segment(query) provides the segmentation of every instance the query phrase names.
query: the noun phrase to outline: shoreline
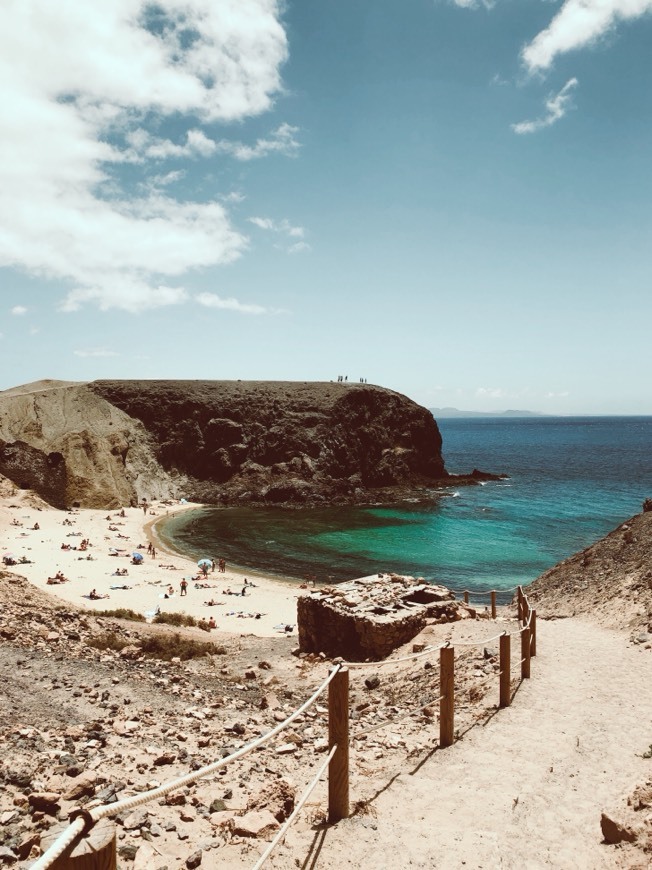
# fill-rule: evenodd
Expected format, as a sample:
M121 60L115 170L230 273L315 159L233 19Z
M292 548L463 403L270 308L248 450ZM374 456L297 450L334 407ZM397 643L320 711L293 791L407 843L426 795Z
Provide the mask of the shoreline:
M243 566L229 561L229 572L237 577L242 579L251 577L265 581L276 583L280 586L292 589L300 588L300 584L306 582L303 578L287 575L283 575L264 571L256 568ZM145 524L144 531L148 538L157 549L171 556L176 556L189 561L195 566L191 559L174 546L165 536L161 534L160 527L176 515L186 511L174 510L168 515L153 519ZM199 503L188 503L187 509L199 510L216 506Z
M33 586L83 610L99 611L127 608L143 615L150 621L158 608L162 612L182 612L199 619L215 619L217 632L234 635L251 634L261 637L286 635L285 626L291 626L296 637L296 599L307 590L261 573L229 567L222 573L217 570L195 580L200 571L193 560L173 550L155 529L158 523L181 511L202 508L201 504L155 501L144 512L142 506L111 510L89 509L59 510L48 505L31 491L3 488L0 498L0 555L11 554L17 564L2 566L6 571L26 578ZM67 578L65 582L48 582L58 571ZM186 578L188 593L181 595L181 579ZM133 553L143 555L140 564L133 564ZM155 547L156 557L152 557L147 548L150 543ZM86 549L79 548L84 539L90 541ZM92 589L101 597L89 599ZM118 569L128 573L116 575ZM255 582L245 584L245 578Z

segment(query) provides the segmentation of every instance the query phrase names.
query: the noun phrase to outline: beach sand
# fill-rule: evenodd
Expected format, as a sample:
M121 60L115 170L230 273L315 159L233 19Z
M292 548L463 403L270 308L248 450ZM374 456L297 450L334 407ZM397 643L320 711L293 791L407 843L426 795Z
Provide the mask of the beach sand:
M14 491L0 496L0 557L10 553L18 563L5 569L25 577L36 587L77 606L98 611L126 608L151 617L159 607L161 612L180 612L208 620L212 615L219 631L235 634L252 634L263 637L285 634L285 626L291 626L296 637L296 599L307 592L291 584L257 574L253 576L227 567L224 573L209 570L207 577L194 581L199 572L196 561L202 557L219 558L219 554L198 553L194 561L164 549L156 533L156 523L167 515L202 505L154 502L144 511L142 507L124 507L124 518L119 510L58 510L45 504L29 491ZM68 581L54 585L46 581L61 571ZM132 553L142 553L141 564L132 564ZM155 559L146 551L150 541L156 548ZM187 594L182 596L180 585L183 578L187 580ZM95 600L88 598L92 590L105 597ZM83 538L90 542L85 552L79 549ZM127 569L128 575L116 576L116 569ZM217 602L213 607L205 605L210 600ZM62 544L69 545L72 549L62 549ZM173 594L165 597L170 586ZM252 583L245 586L245 576Z

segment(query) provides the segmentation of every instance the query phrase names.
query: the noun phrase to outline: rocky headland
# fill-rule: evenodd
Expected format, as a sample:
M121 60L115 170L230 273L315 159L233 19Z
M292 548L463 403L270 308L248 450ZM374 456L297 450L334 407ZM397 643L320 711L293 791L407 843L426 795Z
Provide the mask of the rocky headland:
M388 502L449 485L476 482L493 476L475 470L467 477L449 476L442 461L440 431L431 413L403 395L374 385L322 382L170 381L111 380L77 383L46 380L0 392L0 473L22 488L32 489L54 506L108 508L161 497L181 497L208 504L293 505Z

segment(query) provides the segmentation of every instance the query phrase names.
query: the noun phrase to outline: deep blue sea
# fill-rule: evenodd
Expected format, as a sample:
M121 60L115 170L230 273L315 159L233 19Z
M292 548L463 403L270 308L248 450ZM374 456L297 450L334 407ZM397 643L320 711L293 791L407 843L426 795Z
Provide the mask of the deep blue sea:
M173 547L192 557L223 557L232 565L289 578L316 577L318 581L339 581L383 571L413 574L462 590L512 589L518 583L526 584L557 562L590 544L642 509L643 498L652 497L652 417L534 417L446 419L438 421L443 439L443 454L448 472L466 474L474 468L510 475L508 480L452 489L434 504L403 503L390 507L297 509L200 509L172 518L158 531Z

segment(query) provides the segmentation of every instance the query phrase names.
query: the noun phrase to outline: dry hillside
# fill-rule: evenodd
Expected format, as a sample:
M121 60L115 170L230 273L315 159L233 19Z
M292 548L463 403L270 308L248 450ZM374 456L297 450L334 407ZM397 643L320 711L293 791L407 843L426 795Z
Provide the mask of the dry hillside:
M541 615L556 619L585 613L608 627L629 630L632 634L652 633L652 512L648 511L632 517L605 537L560 563L539 577L527 590Z

